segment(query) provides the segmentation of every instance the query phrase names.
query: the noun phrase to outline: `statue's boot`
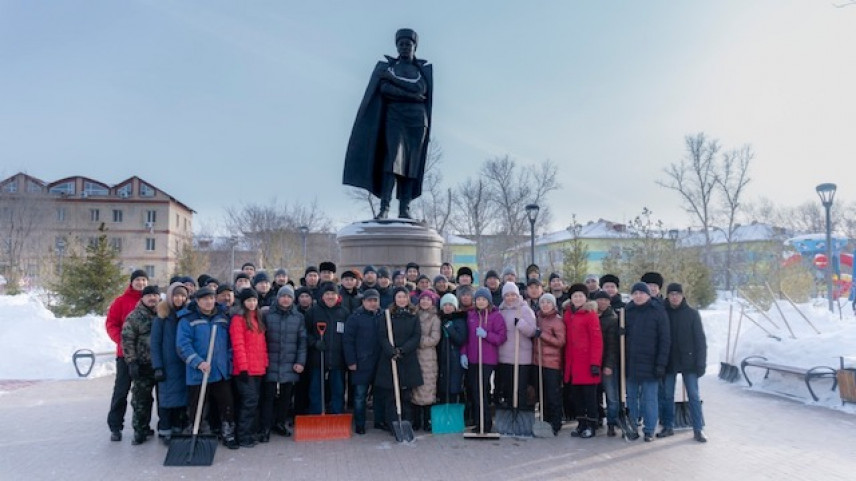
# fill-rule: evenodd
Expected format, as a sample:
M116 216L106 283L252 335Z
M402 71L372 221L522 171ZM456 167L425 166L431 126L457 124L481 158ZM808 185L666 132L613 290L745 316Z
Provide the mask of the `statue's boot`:
M388 218L393 187L395 182L395 178L394 174L388 173L383 176L383 182L381 186L381 200L380 209L374 219L384 219Z
M406 219L412 219L410 211L410 206L411 198L399 198L399 218Z

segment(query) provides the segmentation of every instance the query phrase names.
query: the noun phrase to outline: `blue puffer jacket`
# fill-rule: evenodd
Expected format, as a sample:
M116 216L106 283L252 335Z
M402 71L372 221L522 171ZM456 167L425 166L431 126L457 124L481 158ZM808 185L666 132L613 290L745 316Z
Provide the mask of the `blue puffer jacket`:
M178 313L179 319L178 332L176 344L179 355L186 365L186 379L187 385L201 385L204 374L198 368L199 364L206 360L210 336L214 329L217 330L208 382L211 383L229 379L232 368L229 335L229 321L226 314L226 308L219 304L215 304L214 312L210 315L205 315L199 311L196 303L192 302L184 309Z
M640 381L657 380L656 371L657 367L666 368L669 358L671 341L670 336L670 323L666 312L661 302L652 300L638 306L632 302L626 305L626 359L627 378Z
M350 316L345 324L345 330L343 338L343 352L346 366L357 364L356 370L351 372L351 383L355 385L367 385L373 382L380 353L380 346L377 335L380 322L383 322L382 311L378 310L373 313L360 306Z
M152 365L154 369L164 369L166 379L158 384L158 402L160 407L169 408L186 406L187 402L186 368L176 349L176 340L179 321L175 310L170 308L169 301L163 300L157 307L158 317L154 318L151 335L151 345Z

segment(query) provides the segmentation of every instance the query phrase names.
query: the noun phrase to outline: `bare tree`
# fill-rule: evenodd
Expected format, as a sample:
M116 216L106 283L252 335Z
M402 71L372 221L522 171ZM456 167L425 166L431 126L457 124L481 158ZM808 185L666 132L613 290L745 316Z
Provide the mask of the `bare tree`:
M679 163L674 163L664 169L667 179L657 182L658 185L678 192L686 203L685 209L700 222L705 237L704 256L706 263L710 258L710 247L711 243L710 230L713 224L713 214L712 209L714 190L718 182L716 159L720 146L717 140L708 140L702 131L694 136L690 135L685 137L686 155Z
M733 150L724 154L723 158L721 174L717 179L717 184L722 195L722 205L727 226L726 233L725 285L726 291L731 289L732 274L731 270L732 264L732 251L734 234L738 225L736 221L741 204L745 186L751 181L748 173L750 162L755 157L750 145L745 145L741 148Z
M468 178L456 188L453 201L456 214L450 218L451 226L456 232L473 237L478 247L477 252L477 261L479 272L484 270L486 252L480 247L484 246L483 236L488 233L495 221L494 208L490 201L487 187L482 179L475 180Z
M442 161L443 153L439 143L431 141L428 147L428 155L422 187L422 195L413 202L417 216L422 218L431 227L441 234L445 232L451 214L452 188L442 188L443 178L440 166Z
M55 205L47 195L30 193L26 194L15 194L3 193L0 197L0 250L0 265L5 265L5 273L9 292L14 292L23 273L25 260L35 260L44 255L43 245L50 253L54 248L53 238L48 239L45 247L45 233L42 228L46 223L51 208Z

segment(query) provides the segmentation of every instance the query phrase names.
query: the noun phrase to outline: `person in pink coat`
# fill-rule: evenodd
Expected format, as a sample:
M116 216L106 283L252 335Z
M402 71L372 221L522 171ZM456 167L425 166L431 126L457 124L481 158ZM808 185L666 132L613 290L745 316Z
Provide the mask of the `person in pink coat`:
M467 319L468 337L467 343L461 349L461 364L468 372L467 377L470 397L473 401L473 416L478 423L480 406L484 409L484 432L491 432L492 424L488 403L490 391L490 385L489 380L495 369L499 358L498 349L507 339L507 330L503 318L498 309L492 305L492 296L488 288L479 288L474 295L475 308L469 311ZM481 342L481 363L484 382L479 393L479 342ZM471 362L473 367L469 368Z
M507 341L499 346L499 364L496 371L496 387L498 403L502 407L509 408L513 407L513 381L515 358L515 351L517 351L518 377L518 387L517 392L518 408L530 409L526 399L526 391L529 384L529 376L533 353L533 343L532 339L536 331L536 322L535 313L521 296L518 286L512 282L506 282L502 288L503 302L499 305L499 310L504 320L507 333Z
M596 302L588 300L588 288L583 284L574 284L569 289L570 303L564 314L567 341L565 347L564 382L571 385L571 394L574 400L578 422L577 429L571 433L572 437L589 438L594 437L598 419L597 386L601 381L600 371L602 362L603 342Z

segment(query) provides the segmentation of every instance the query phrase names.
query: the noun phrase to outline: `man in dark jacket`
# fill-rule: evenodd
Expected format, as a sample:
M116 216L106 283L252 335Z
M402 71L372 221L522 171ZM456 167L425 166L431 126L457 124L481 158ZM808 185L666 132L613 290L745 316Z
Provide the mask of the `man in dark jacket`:
M269 277L266 272L260 271L253 277L253 287L258 294L259 301L258 306L261 307L270 306L274 304L276 300L277 291L273 290Z
M616 435L616 428L618 420L619 398L618 390L619 386L619 325L616 313L611 306L610 296L605 291L601 290L595 294L603 339L602 381L598 391L598 397L599 405L605 394L606 402L606 408L600 417L606 417L607 425L607 435L611 437Z
M610 303L613 310L617 313L619 309L624 309L625 304L619 291L620 281L618 276L611 274L606 274L599 279L599 283L601 290L607 293L610 297Z
M360 291L357 287L357 280L356 273L350 270L342 272L339 291L342 306L350 313L354 312L361 304L359 297Z
M345 330L343 338L343 350L345 362L351 374L351 383L354 388L354 410L355 430L358 435L365 434L366 410L366 399L369 389L374 377L380 350L378 339L379 322L383 322L380 307L380 295L375 289L368 289L361 294L362 305L354 310L345 325ZM374 406L374 417L376 421L384 419L382 403L375 401Z
M644 423L644 438L646 442L653 440L654 432L658 422L658 390L659 380L665 376L669 356L670 342L669 319L661 303L653 301L648 285L643 282L637 282L631 289L632 302L626 306L626 337L627 397L626 401L630 411L631 423L640 418L640 406Z
M703 431L704 421L697 380L705 374L707 350L706 337L699 313L688 305L684 297L681 284L672 283L667 286L667 296L668 302L666 310L670 321L671 349L664 382L664 409L663 428L657 437L667 437L674 434L673 428L675 412L674 395L677 373L681 373L683 382L687 392L694 433L694 440L705 443L707 439Z
M312 307L306 314L307 335L309 346L310 385L309 389L310 407L310 414L320 414L322 410L321 387L324 378L324 374L320 368L323 355L324 370L329 373L328 377L330 396L330 414L341 414L344 409L344 375L345 365L342 346L342 339L348 314L347 310L339 304L339 297L336 287L333 283L323 283L319 289L321 293L321 301ZM321 322L326 323L326 330L322 337L319 331L319 326Z
M499 275L495 270L489 270L486 274L484 280L484 286L488 289L491 294L491 300L494 306L498 306L503 302Z

